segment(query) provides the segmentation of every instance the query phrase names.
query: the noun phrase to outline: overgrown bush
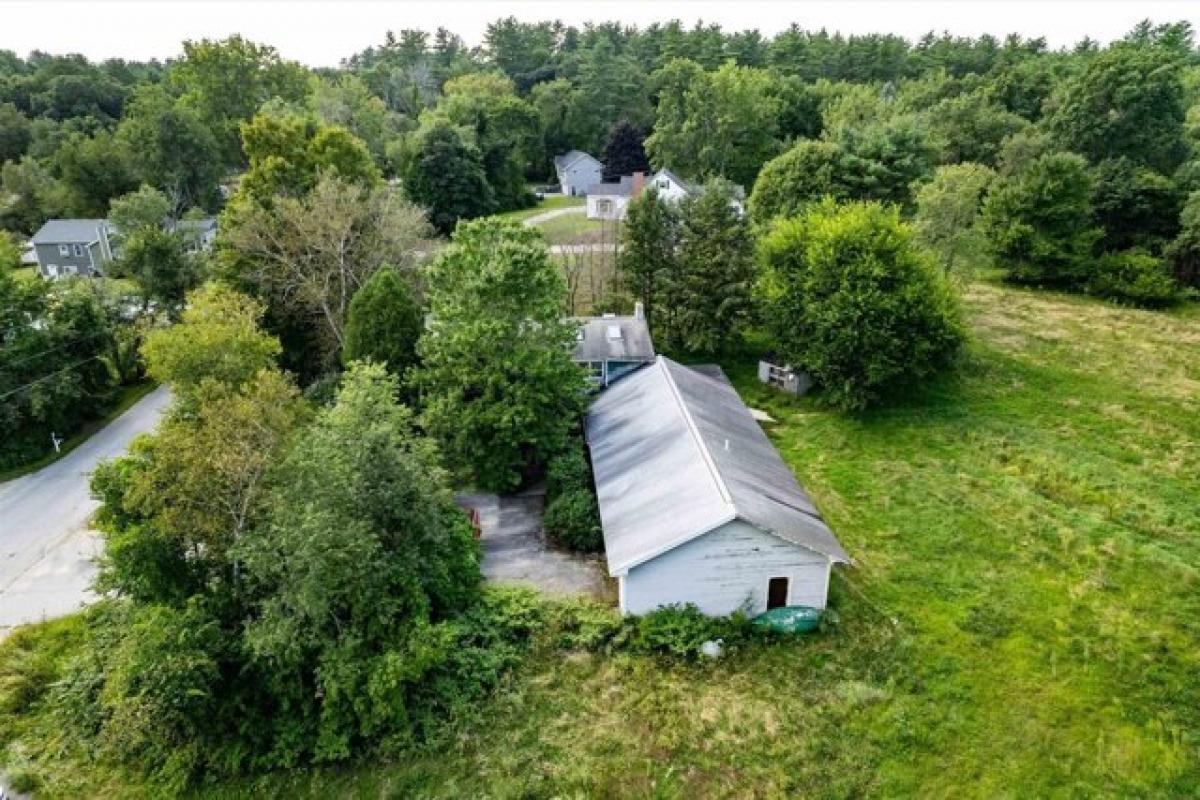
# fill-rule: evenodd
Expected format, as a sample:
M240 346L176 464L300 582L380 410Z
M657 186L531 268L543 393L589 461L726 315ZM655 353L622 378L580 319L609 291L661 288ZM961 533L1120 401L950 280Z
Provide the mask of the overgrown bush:
M824 200L795 219L778 220L761 242L760 255L764 273L761 286L766 314L778 349L787 362L810 372L821 384L825 400L840 409L860 409L878 402L888 391L918 382L950 362L965 337L959 303L953 287L929 255L915 245L910 228L900 220L897 209L875 203L838 204Z
M546 509L543 522L545 531L555 541L569 549L582 552L597 552L603 548L603 538L595 496L589 488L582 487L569 490L550 501Z
M710 617L705 615L693 604L663 607L648 614L632 619L628 647L634 653L672 656L677 658L694 659L699 655L701 646L707 641L721 639L726 646L734 646L752 636L756 635L743 615L737 614L727 617Z
M1147 307L1161 307L1179 301L1181 294L1180 286L1172 276L1169 268L1164 261L1145 252L1135 250L1124 252L1106 254L1097 261L1095 271L1088 285L1090 291L1100 296L1120 300Z
M551 539L569 549L582 552L597 552L603 548L602 532L590 469L582 440L574 439L569 448L551 460L547 469L547 504L543 520L544 530Z

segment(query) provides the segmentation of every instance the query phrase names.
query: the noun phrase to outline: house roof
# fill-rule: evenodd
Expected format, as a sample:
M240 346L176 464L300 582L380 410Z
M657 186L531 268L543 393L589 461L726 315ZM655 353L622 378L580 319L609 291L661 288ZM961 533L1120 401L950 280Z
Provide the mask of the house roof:
M183 231L205 232L217 229L218 221L216 217L204 217L193 219L182 219L175 223L175 229Z
M575 361L584 362L617 361L654 361L655 354L648 326L645 319L634 316L613 316L580 318L576 321L580 323L579 334L572 356Z
M661 177L666 177L681 187L686 192L690 194L694 193L699 187L691 183L684 180L667 168L662 168L652 178L657 179Z
M601 393L590 408L586 425L610 574L619 575L737 518L783 539L846 564L850 558L731 385L661 357Z
M614 182L601 182L594 184L587 189L587 196L616 197L628 197L633 195L634 191L634 183L633 176L626 175Z
M100 237L99 232L102 227L108 225L105 219L54 219L46 222L34 235L30 241L34 244L69 244L73 243L88 244L97 241Z
M599 161L588 153L578 150L572 150L564 154L558 155L554 157L554 163L556 170L561 171L569 168L577 161L583 158L586 158L594 162L598 166L602 165Z

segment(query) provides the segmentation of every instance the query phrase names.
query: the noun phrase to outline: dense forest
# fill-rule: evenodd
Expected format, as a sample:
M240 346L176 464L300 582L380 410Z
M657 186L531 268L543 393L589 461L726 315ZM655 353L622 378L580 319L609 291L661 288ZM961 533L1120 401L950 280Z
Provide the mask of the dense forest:
M187 42L168 63L91 62L74 55L0 53L0 469L30 462L51 440L106 412L125 388L153 380L172 388L172 405L159 429L93 475L105 548L98 585L110 598L32 642L0 681L3 763L53 774L57 765L135 777L156 794L375 754L402 756L448 736L530 657L565 651L688 661L714 636L736 648L771 644L737 620L711 621L685 611L624 620L588 604L546 604L526 592L482 589L478 546L452 495L464 487L504 493L547 481L547 532L563 547L594 551L602 545L580 425L587 398L584 374L572 360L563 263L516 213L538 204L557 155L576 148L601 156L609 176L667 167L696 189L677 204L649 189L631 201L611 255L618 280L602 301L615 309L642 302L659 349L674 355L742 358L769 348L816 380L816 406L845 422L828 451L857 442L864 475L896 456L871 452L869 409L887 408L965 359L964 382L1004 397L1025 385L1013 358L982 363L965 310L1018 297L1093 295L1114 309L1183 306L1200 290L1200 56L1188 24L1141 24L1119 41L1052 51L1040 38L841 36L794 27L771 37L710 26L529 23L496 20L477 48L448 31L402 31L328 69L309 69L242 37ZM41 281L18 273L23 241L53 217L104 217L115 223L121 251L105 280ZM926 701L897 666L886 691L859 687L910 652L868 599L846 593L854 677L821 694L846 708L867 707L896 690ZM169 221L216 214L220 232L212 252L196 252ZM1003 639L1010 610L993 597L970 623ZM956 668L949 657L921 677L932 685ZM1023 294L970 293L980 279ZM1022 470L1019 454L1004 452L1005 481ZM903 731L932 723L889 720L878 728ZM966 558L955 529L943 551ZM956 486L962 475L947 473L926 483Z

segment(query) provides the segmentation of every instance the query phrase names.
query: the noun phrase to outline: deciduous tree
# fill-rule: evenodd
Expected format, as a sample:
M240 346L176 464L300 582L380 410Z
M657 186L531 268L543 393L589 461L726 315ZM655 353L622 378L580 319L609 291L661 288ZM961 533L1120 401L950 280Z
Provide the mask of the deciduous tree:
M918 248L895 207L860 202L841 205L827 201L813 206L794 219L778 219L761 243L762 297L776 347L786 362L811 373L821 386L824 399L840 409L860 409L881 401L890 392L923 380L948 363L963 341L964 332L957 299L951 286L929 256Z
M916 192L916 214L913 227L916 242L928 248L938 259L946 275L964 283L981 268L990 263L989 244L982 225L982 206L988 190L996 174L986 166L971 162L938 167L931 182L921 185Z
M568 432L577 424L584 397L584 374L570 358L575 329L561 320L566 295L562 274L551 261L539 233L515 223L489 219L460 224L448 246L426 271L429 303L434 322L417 347L424 363L418 374L425 427L438 439L449 462L483 488L502 491L517 488L566 445Z
M279 197L268 207L248 205L224 228L223 239L227 257L240 279L255 287L280 312L305 321L320 332L323 364L333 365L343 344L347 313L354 294L375 271L385 265L410 271L416 263L418 243L426 236L428 230L423 211L387 185L366 188L329 175L321 177L311 194L298 198Z
M1085 161L1080 155L1059 152L1040 156L1016 173L1000 177L988 195L984 208L985 229L1000 265L1017 281L1065 286L1079 285L1085 278L1093 247L1102 232L1094 226L1092 202L1093 182Z

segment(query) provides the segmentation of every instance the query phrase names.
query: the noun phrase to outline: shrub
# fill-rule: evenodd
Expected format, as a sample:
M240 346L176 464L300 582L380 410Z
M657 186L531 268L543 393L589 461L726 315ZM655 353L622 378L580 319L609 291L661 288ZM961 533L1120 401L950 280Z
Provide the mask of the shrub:
M566 492L550 501L546 509L543 522L545 531L554 541L571 550L583 552L597 552L603 548L603 538L595 499L590 490L586 488L577 488Z
M910 228L900 221L898 210L875 203L837 204L827 200L794 219L777 221L761 244L760 255L764 270L762 293L778 349L787 361L810 372L822 384L826 401L841 409L860 409L879 401L886 392L926 377L951 360L965 338L958 301L953 288L929 256L914 244Z
M571 446L550 460L547 467L547 495L551 500L568 491L589 486L591 481L591 473L582 441L577 439L572 441Z
M1172 276L1167 265L1163 260L1141 251L1134 250L1120 253L1109 253L1098 260L1095 272L1089 283L1089 289L1092 293L1109 298L1127 301L1137 305L1152 307L1159 307L1172 304L1180 299L1181 293L1179 285Z
M628 646L632 652L645 654L664 655L693 660L698 656L702 645L709 640L722 639L727 646L733 645L754 635L745 616L738 614L728 617L711 617L704 615L693 603L681 606L671 606L663 607L633 620Z

